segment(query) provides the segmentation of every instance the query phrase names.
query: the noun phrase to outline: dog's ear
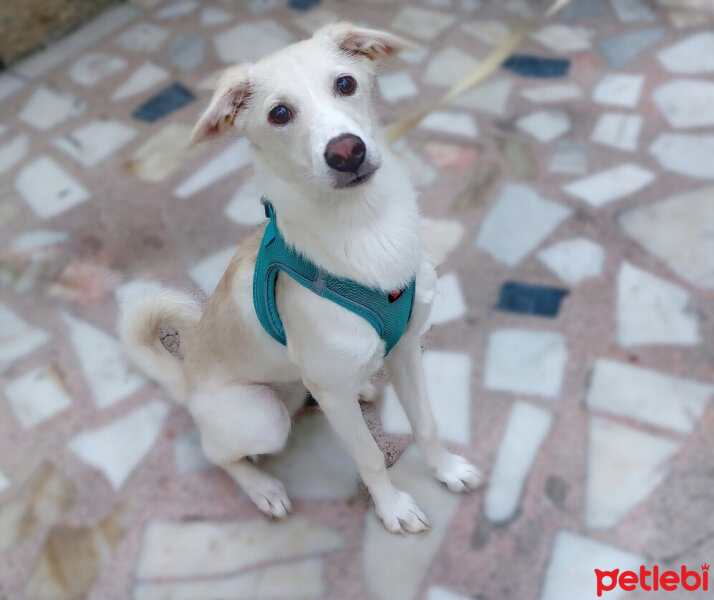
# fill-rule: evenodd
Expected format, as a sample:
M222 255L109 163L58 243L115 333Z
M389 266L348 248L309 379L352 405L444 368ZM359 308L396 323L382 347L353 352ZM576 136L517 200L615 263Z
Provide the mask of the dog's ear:
M341 22L326 26L322 31L343 52L354 55L363 56L371 60L376 60L393 56L406 49L415 48L414 44L402 38L387 32L359 27L346 22Z
M214 139L236 124L236 119L240 116L240 112L245 109L250 93L249 65L240 65L226 70L219 78L212 98L209 105L196 124L189 140L189 147L204 141Z

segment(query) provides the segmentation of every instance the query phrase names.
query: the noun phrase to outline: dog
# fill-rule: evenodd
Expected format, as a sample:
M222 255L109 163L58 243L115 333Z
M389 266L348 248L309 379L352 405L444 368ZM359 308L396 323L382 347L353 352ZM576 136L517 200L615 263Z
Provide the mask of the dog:
M285 333L285 345L270 336L258 317L254 303L254 271L265 233L264 225L243 241L204 309L188 295L153 284L139 284L121 300L120 336L132 361L188 408L198 427L205 456L228 472L261 511L274 518L283 518L292 510L282 482L258 469L253 456L280 452L289 436L292 413L303 404L305 387L312 395L353 460L372 497L377 514L390 532L420 532L430 527L429 520L409 494L396 488L390 480L384 457L363 420L358 398L374 373L384 366L409 420L418 446L435 477L457 493L477 488L482 480L478 468L447 449L440 440L428 402L419 338L429 314L436 287L435 263L422 249L418 207L408 171L380 136L371 100L377 63L411 46L409 42L389 33L338 22L318 30L311 38L293 44L257 62L228 68L218 81L213 97L192 132L191 145L213 139L230 130L250 140L258 183L275 212L275 224L288 247L309 260L321 271L385 294L414 285L408 324L394 347L386 354L385 342L370 322L281 272L275 285L274 302ZM157 336L164 323L179 329L182 359L168 352ZM293 393L296 385L304 386L302 395Z

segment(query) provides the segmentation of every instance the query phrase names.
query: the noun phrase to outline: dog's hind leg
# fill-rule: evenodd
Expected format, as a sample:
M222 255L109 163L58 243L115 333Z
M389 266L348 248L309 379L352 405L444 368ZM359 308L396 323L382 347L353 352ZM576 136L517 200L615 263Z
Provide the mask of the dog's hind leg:
M221 385L207 385L193 394L189 405L189 409L200 431L203 449L207 458L224 469L239 485L260 510L272 517L283 518L291 511L291 505L281 481L265 473L249 461L248 456L277 453L285 446L290 428L290 415L285 405L270 387L263 385L230 383Z

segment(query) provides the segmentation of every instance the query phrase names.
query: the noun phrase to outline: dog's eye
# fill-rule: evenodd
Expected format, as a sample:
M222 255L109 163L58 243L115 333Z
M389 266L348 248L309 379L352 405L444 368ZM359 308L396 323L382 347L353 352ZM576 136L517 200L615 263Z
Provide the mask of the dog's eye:
M269 113L269 121L276 125L283 125L289 122L292 117L292 113L289 107L283 104L279 104L271 109Z
M357 86L356 80L351 76L347 75L342 76L338 77L335 83L335 87L339 94L346 96L352 95L355 91Z

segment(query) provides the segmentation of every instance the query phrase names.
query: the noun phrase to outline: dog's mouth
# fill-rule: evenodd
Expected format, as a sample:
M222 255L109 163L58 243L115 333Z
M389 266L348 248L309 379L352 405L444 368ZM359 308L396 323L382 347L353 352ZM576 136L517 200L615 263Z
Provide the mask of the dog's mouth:
M363 172L352 174L349 177L337 182L336 187L339 188L354 188L366 183L372 178L379 167L379 165L365 165L363 169L359 169Z

